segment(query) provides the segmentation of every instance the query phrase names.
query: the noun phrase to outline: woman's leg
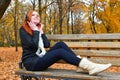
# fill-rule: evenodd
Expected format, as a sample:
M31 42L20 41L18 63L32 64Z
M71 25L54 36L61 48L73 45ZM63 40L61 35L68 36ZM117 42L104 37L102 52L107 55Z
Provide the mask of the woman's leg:
M46 69L53 64L59 60L62 59L68 63L70 63L70 64L78 66L81 59L72 54L69 54L69 52L62 48L58 48L60 49L53 50L46 53L46 55L39 59L37 63L34 68L34 70L38 70L37 71L41 70L45 70Z
M76 55L64 42L59 42L55 44L48 52L54 50L61 48L65 49L66 51L70 52L70 54Z
M100 64L94 63L85 58L81 59L72 54L69 54L69 52L62 48L63 49L58 49L50 51L51 52L46 53L46 55L41 58L39 58L39 59L33 70L35 71L39 71L44 70L46 69L57 61L61 59L62 59L68 63L72 64L73 65L78 66L84 69L88 70L90 76L91 75L96 75L96 74L101 72L107 69L112 65L110 64Z

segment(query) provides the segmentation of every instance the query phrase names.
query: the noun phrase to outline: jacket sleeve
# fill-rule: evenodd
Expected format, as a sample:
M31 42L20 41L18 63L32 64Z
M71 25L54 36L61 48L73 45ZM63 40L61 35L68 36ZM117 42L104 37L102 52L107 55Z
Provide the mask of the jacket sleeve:
M43 44L44 42L44 47L46 48L50 47L50 43L48 39L45 34L42 34Z
M32 36L27 33L22 27L20 30L20 36L21 42L23 47L30 48L38 48L39 36L39 31L33 31L33 35Z

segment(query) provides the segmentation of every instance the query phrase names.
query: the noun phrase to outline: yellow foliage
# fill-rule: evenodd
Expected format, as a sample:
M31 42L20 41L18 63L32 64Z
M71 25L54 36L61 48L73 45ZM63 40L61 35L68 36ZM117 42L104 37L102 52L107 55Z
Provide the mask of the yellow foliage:
M97 15L100 20L102 20L102 22L104 25L106 29L106 32L115 33L119 33L120 31L120 1L116 0L108 0L110 1L106 2L107 5L106 6L102 6L104 9L104 11L99 11L98 15ZM104 0L100 0L103 1L104 1L102 4L104 4L104 2L106 1Z

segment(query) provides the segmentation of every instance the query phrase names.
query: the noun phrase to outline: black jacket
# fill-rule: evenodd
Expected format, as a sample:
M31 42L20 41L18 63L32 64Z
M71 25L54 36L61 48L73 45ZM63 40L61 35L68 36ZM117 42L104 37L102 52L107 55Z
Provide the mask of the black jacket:
M38 48L39 36L39 31L33 31L33 35L32 36L27 33L23 27L21 27L19 33L20 31L20 36L22 48L23 51L22 58L21 58L24 65L27 70L33 70L34 66L39 58L35 53L36 52ZM43 41L45 49L46 47L47 49L50 45L50 43L45 34L42 34Z

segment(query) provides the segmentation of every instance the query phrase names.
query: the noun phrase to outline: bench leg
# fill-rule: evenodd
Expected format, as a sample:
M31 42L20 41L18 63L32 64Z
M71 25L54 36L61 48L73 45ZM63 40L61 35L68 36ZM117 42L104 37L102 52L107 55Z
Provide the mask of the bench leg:
M27 76L20 75L22 76L20 76L21 80L33 80L31 79L36 80L45 80L45 78L40 77L42 78L37 77Z
M21 80L32 80L32 77L26 76L20 76L21 78Z

